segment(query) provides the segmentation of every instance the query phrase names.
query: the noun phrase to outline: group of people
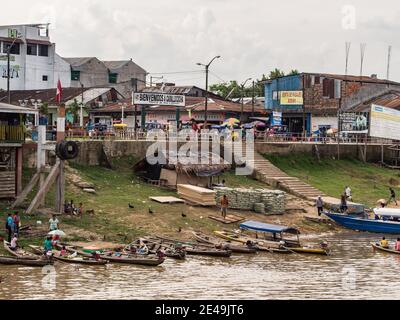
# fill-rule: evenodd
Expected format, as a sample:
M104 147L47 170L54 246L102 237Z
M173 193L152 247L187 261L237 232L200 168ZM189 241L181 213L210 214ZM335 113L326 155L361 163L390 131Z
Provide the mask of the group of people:
M70 200L70 202L66 201L65 200L64 207L64 213L67 214L72 214L78 216L82 216L83 212L83 203L79 203L78 207L76 207L73 200Z
M382 248L390 249L389 248L389 241L384 237L383 237L379 244ZM394 246L394 250L399 251L400 251L400 238L397 238L397 239Z
M13 212L15 213L8 213L6 220L6 224L5 225L8 237L8 242L10 242L12 241L14 237L18 237L21 224L20 216L18 211Z

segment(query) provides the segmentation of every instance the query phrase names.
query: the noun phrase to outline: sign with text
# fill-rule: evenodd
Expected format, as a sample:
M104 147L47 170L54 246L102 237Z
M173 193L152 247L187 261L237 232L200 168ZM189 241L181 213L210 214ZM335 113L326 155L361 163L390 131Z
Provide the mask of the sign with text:
M372 104L371 108L370 119L370 136L373 137L392 139L396 140L400 140L400 111L394 109Z
M161 93L146 93L142 92L144 93L135 93L134 96L134 104L145 105L163 105L176 106L180 106L184 107L185 105L185 96L183 95L177 95Z
M277 112L275 111L272 113L271 126L281 126L282 124L282 112Z
M359 134L363 133L364 134L368 132L368 113L366 112L344 112L339 114L339 120L340 132L352 134Z
M301 91L281 91L280 94L280 104L283 105L303 105L303 92Z

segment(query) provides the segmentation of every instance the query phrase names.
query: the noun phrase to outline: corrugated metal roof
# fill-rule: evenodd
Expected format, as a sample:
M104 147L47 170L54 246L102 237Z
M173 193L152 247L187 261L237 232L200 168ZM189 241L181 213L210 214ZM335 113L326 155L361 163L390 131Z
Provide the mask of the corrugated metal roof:
M34 109L25 107L17 106L0 102L0 113L9 113L28 114L34 114L38 113L38 111Z
M83 103L85 104L110 91L112 89L110 88L90 88L92 89L88 89L83 92ZM80 94L67 101L66 104L67 105L74 102L75 99L78 103L80 103L82 102L82 94Z
M379 96L378 96L358 105L348 110L348 111L355 112L365 112L369 110L372 103L373 104L374 104L399 110L400 110L400 91L392 91Z

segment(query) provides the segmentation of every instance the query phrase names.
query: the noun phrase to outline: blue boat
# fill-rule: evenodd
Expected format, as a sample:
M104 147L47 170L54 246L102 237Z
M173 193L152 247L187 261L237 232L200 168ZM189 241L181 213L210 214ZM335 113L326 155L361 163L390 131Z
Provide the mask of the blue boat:
M362 217L328 212L323 213L340 225L353 230L361 231L365 231L379 233L400 234L400 222L381 219L371 219Z

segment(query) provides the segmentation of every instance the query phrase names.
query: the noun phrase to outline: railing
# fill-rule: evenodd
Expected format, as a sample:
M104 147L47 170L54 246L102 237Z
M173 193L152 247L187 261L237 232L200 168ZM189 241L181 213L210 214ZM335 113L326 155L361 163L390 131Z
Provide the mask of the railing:
M355 135L350 137L340 136L308 136L304 137L302 134L294 133L276 133L272 134L265 131L255 131L255 142L276 143L296 143L343 144L375 144L382 145L395 144L396 142L392 140ZM145 140L150 139L149 133L140 129L134 130L134 128L128 128L120 129L108 128L110 129L99 131L94 130L89 132L83 129L72 129L66 132L66 136L68 139L97 140ZM177 134L176 132L163 131L163 134L159 136L159 139L177 140ZM198 133L198 140L203 141L212 139L213 135L205 133ZM186 141L189 139L189 135L178 138L179 141ZM153 141L154 134L151 139Z
M25 141L26 133L26 129L24 125L0 125L0 141L3 142L23 142Z

